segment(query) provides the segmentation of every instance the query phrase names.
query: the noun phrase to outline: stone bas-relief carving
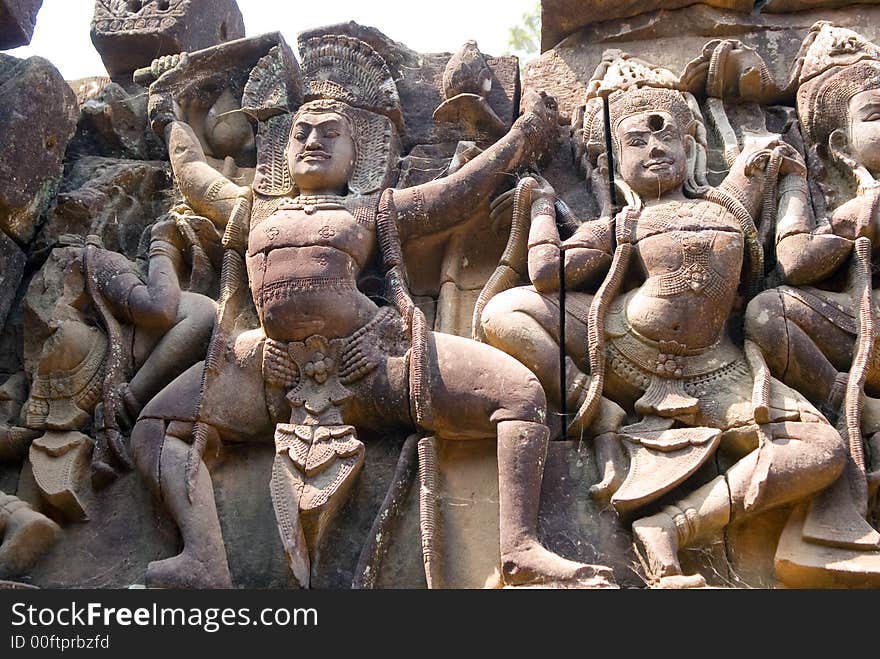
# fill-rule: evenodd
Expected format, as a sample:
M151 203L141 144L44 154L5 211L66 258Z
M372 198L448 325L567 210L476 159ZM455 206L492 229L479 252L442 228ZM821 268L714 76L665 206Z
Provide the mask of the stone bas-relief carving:
M450 228L471 198L486 198L504 173L537 157L556 128L556 117L546 100L535 94L523 100L524 114L504 138L449 177L398 192L385 187L403 123L397 92L384 61L368 44L350 37L329 35L302 41L304 89L276 89L285 80L275 72L284 50L273 49L255 71L244 94L265 94L250 111L254 115L277 113L262 127L257 180L252 189L239 187L210 166L191 126L172 120L164 130L178 183L189 204L225 230L224 280L217 323L206 363L191 369L145 407L131 440L143 475L152 482L180 528L184 543L182 554L150 565L145 582L155 586L227 586L229 575L209 471L202 460L207 447L220 441L264 441L274 433L276 455L271 478L271 492L285 554L296 582L308 587L319 541L365 462L358 429L412 428L454 439L498 436L501 555L505 583L512 585L581 579L607 585L608 569L571 562L544 549L536 537L539 496L548 437L543 390L527 369L491 348L429 330L424 316L408 296L401 242ZM380 306L358 289L358 278L378 250L392 306ZM236 304L245 293L244 269L260 323L258 329L235 333ZM245 395L252 404L245 408L229 404Z
M484 55L473 41L447 54L417 54L373 29L350 23L305 32L296 53L277 34L227 42L217 21L235 3L98 3L95 27L119 39L98 44L113 78L80 84L80 118L72 141L73 121L13 127L16 134L67 155L34 175L43 187L18 196L16 223L7 221L0 366L0 577L43 587L214 586L425 587L839 586L876 585L876 397L870 356L873 316L869 270L874 178L871 108L877 48L859 35L826 25L809 26L823 9L780 16L729 1L675 9L681 2L619 5L619 18L586 27L540 61L570 63L564 74L544 82L561 107L542 97L539 74L522 95L515 60ZM679 52L663 54L671 23L693 16ZM781 47L771 61L766 35L780 30L804 48ZM211 39L199 43L177 30L198 18ZM598 60L609 39L646 61L617 52ZM860 19L829 8L849 28ZM169 46L143 49L145 35Z
M533 367L552 399L564 397L575 414L569 432L594 435L600 457L606 462L605 479L592 489L596 497L607 497L620 514L634 516L633 533L646 561L648 578L660 586L704 585L703 577L684 578L677 554L682 547L717 535L729 522L815 493L833 482L843 469L843 441L833 427L803 397L770 376L752 352L735 347L726 333L742 272L744 293L751 296L764 271L754 223L773 175L764 166L775 154L781 161L776 170L783 177L803 169L796 152L771 135L751 137L721 184L714 188L705 182L705 130L692 98L668 85L673 76L622 55L598 68L592 89L608 96L609 126L625 208L613 216L606 193L602 218L581 224L570 239L562 243L556 227L555 192L547 183L525 180L531 194L531 227L528 239L528 272L534 288L510 290L490 300L481 317L485 339ZM731 469L650 516L640 512L695 473L721 444L736 444L740 457ZM553 294L559 287L559 260L564 252L568 305L575 318L565 320L566 339L571 335L564 379L560 379L558 312ZM584 114L582 150L598 164L598 150L605 147L601 100L590 101ZM595 297L577 290L606 269L607 273ZM620 450L629 454L629 468L621 465Z
M780 189L780 203L799 210L782 217L775 227L775 249L778 273L785 284L768 290L752 300L746 312L745 335L761 348L771 370L839 420L838 425L850 448L850 467L833 490L806 510L802 533L793 529L789 535L801 545L780 558L794 583L816 578L818 554L826 554L818 562L836 563L824 580L877 582L880 536L864 519L870 519L870 503L877 490L876 458L869 449L878 430L878 401L873 337L876 302L871 278L878 163L874 154L878 143L872 112L880 84L880 50L857 33L818 22L805 40L797 70L797 108L812 178L798 177ZM827 547L821 551L802 542L812 539Z

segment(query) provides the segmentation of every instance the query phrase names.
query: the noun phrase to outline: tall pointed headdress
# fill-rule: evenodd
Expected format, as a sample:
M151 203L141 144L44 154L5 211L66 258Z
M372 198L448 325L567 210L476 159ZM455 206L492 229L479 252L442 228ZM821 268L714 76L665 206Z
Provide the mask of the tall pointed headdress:
M814 24L802 45L797 64L799 68L797 102L799 115L808 143L825 147L829 137L835 129L843 127L849 112L849 101L858 93L869 89L880 88L880 48L852 30L837 27L826 21L821 21Z
M693 122L697 119L687 93L680 91L678 78L668 69L654 66L642 60L617 50L608 50L603 56L603 60L597 68L588 86L586 108L584 116L583 137L589 151L596 149L605 150L604 129L602 113L602 96L608 95L613 138L617 147L616 126L624 119L635 114L652 110L666 111L671 115L684 134L690 134L693 129Z
M616 127L627 117L653 110L668 112L679 127L683 136L693 136L697 148L689 163L689 173L687 185L695 189L705 184L706 140L705 130L697 101L689 92L682 90L679 78L667 69L655 66L618 50L608 50L594 73L587 90L580 144L594 165L606 149L603 112L603 95L608 98L612 137L615 149L619 152L620 148Z
M290 196L296 193L290 173L287 154L291 128L296 115L303 112L336 112L349 119L354 133L357 154L353 173L349 182L349 191L356 195L371 195L391 185L400 153L399 131L403 130L403 119L397 87L383 58L369 44L345 35L325 35L299 41L303 82L298 103L288 103L287 112L269 121L258 138L258 165L254 191L264 199ZM278 65L267 59L264 69L274 70ZM252 80L262 77L272 78L255 70Z

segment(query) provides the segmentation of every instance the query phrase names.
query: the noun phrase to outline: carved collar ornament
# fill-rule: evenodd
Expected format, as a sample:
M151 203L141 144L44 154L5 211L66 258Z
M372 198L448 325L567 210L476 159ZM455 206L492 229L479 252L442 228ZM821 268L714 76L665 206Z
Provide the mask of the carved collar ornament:
M281 200L278 210L301 210L310 215L313 214L318 210L335 210L345 208L344 198L339 195L300 195L294 198L286 198Z

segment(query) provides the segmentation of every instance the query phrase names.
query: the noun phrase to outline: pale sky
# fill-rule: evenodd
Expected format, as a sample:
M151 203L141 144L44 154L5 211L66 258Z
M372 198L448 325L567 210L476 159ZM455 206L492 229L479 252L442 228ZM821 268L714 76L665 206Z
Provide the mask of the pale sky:
M439 1L407 0L237 0L243 15L248 36L279 30L294 47L297 34L306 29L350 20L379 29L392 39L401 42L418 52L453 52L468 39L476 39L481 51L490 55L501 55L507 51L508 28L521 22L521 16L538 4L538 0L445 0ZM44 0L31 45L5 52L20 57L39 55L50 60L68 80L106 74L103 65L89 38L90 23L94 7L94 0Z

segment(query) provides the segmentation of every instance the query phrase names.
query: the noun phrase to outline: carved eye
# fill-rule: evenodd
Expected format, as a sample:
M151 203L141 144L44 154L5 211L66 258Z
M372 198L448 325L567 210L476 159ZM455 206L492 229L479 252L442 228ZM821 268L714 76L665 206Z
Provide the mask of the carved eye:
M304 131L299 130L294 132L293 138L298 141L303 141L306 139L306 135Z
M877 121L880 117L880 111L872 111L861 121L868 122Z
M647 144L646 140L642 139L633 139L628 142L628 145L636 147L640 146L644 146Z
M330 129L325 133L325 137L331 138L335 138L339 137L341 133L338 130L334 129Z

